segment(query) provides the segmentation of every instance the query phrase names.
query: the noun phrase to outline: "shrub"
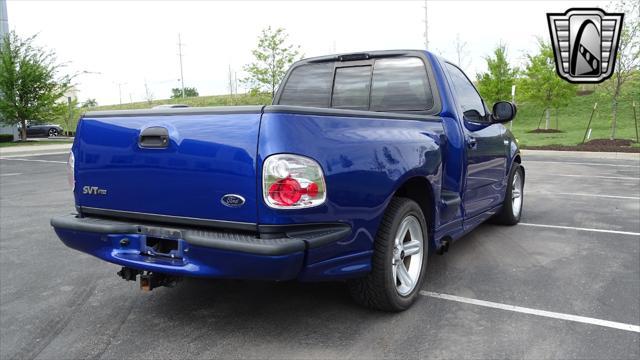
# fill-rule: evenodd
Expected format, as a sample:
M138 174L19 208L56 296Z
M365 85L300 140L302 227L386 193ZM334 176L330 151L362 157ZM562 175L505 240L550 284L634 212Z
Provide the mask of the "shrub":
M0 142L12 142L13 140L13 135L11 134L0 134Z

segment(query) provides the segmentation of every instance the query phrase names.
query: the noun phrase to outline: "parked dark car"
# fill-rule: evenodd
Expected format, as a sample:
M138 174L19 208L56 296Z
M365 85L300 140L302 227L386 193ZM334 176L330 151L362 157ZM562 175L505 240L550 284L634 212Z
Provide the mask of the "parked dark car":
M27 137L55 137L63 133L63 129L60 125L54 124L31 124L27 121Z

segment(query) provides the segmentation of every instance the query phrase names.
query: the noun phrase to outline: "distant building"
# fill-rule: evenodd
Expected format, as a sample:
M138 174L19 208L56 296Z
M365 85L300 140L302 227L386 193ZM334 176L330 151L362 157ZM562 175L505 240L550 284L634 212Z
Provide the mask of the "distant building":
M0 38L4 38L4 35L8 33L9 32L8 21L8 16L6 4L6 0L0 0Z
M6 0L0 0L0 40L5 38L3 37L9 32L8 21L8 15L7 11ZM0 124L0 134L13 134L15 140L17 140L19 136L17 126L4 126Z

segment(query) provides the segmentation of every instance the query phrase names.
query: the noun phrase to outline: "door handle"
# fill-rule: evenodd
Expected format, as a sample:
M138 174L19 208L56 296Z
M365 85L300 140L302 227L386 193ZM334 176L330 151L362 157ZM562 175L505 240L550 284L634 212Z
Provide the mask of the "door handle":
M468 138L467 136L467 144L468 148L472 149L476 149L477 147L477 141L475 137L473 137L469 136Z
M169 137L168 130L163 127L150 127L143 130L140 134L138 141L139 146L142 148L167 148L169 144Z

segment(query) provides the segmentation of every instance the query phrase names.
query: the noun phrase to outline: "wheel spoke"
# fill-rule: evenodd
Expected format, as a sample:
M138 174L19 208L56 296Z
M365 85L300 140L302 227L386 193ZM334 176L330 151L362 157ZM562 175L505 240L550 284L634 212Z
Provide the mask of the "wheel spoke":
M404 264L404 262L399 262L397 266L397 271L396 269L398 279L402 285L408 288L412 288L413 286L413 281L406 268Z
M395 241L396 247L398 247L402 251L404 239L406 235L406 233L408 229L408 223L405 222L404 221L396 234Z
M515 199L520 197L520 190L518 189L513 189L512 196Z
M399 264L399 262L397 262L393 265L392 266L392 279L394 279L394 283L397 287L398 277L398 271L397 271Z
M417 254L421 252L422 245L420 241L416 240L411 241L404 244L404 248L405 256L411 256Z

